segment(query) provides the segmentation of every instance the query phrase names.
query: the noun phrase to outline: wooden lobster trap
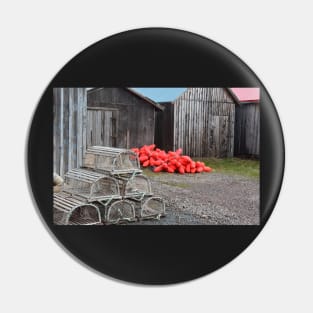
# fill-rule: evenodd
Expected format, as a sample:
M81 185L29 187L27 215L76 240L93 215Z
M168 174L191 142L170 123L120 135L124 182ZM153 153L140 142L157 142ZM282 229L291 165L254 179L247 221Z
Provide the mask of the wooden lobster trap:
M138 219L160 218L165 215L165 205L162 198L153 196L150 180L142 174L137 154L130 150L107 147L94 146L87 149L83 163L84 168L79 168L73 169L66 173L62 193L54 193L54 223L64 225L73 225L117 224L134 221Z
M133 200L135 204L136 215L139 220L152 219L160 219L160 218L165 216L166 214L166 210L165 203L163 199L163 198L155 196L149 196L143 198L139 200L137 199L133 199Z
M111 203L105 207L104 222L106 224L118 224L125 223L135 221L137 220L135 210L134 204L130 201L126 200L118 200Z
M53 198L53 215L54 223L58 225L97 225L101 224L101 214L99 209L96 205L89 203L84 202L76 198L65 192L61 192L59 193L54 193Z
M99 173L84 169L71 169L65 176L65 183L63 189L64 192L74 195L83 199L88 202L93 202L97 201L106 205L113 200L118 200L122 198L120 194L120 190L118 181L114 178L101 173Z
M137 154L131 150L100 146L93 146L88 148L85 154L83 161L83 166L87 168L91 169L97 172L103 172L112 175L122 175L130 177L141 173L140 164Z
M151 189L151 185L150 180L144 175L140 174L134 176L129 179L124 179L123 177L119 177L119 183L121 194L124 198L131 199L140 200L147 196L152 196L153 194Z

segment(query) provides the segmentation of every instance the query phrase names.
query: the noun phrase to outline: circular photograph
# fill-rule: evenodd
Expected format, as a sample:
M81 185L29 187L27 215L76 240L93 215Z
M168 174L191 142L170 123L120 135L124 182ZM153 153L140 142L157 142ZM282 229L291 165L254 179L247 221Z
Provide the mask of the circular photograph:
M54 235L73 256L102 274L130 282L150 284L167 284L187 281L209 273L225 265L243 251L261 231L272 211L279 193L284 169L284 143L280 124L274 105L262 83L246 64L227 49L212 41L195 34L173 29L148 28L124 32L98 42L77 55L56 75L43 94L32 121L28 146L28 172L33 194L44 222Z

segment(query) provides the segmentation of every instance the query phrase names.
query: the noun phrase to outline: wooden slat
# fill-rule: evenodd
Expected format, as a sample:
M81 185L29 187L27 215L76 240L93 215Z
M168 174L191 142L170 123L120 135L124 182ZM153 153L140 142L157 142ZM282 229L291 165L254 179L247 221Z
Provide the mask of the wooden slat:
M81 166L83 154L86 146L86 128L86 109L87 107L86 88L54 88L53 92L54 116L53 132L54 136L53 141L54 145L53 164L53 170L62 176L71 168Z
M60 95L61 93L59 88L54 88L53 91L53 111L54 116L53 118L54 122L53 127L54 138L54 142L53 167L53 171L57 173L60 173L60 125Z
M118 110L117 108L105 107L88 107L88 110L93 110L100 111L98 110L103 111L118 111Z
M82 165L83 160L83 156L85 153L87 146L87 93L86 89L82 88L80 90L80 94L79 101L82 114L82 118L81 122L82 128L82 137L80 144L82 152L81 163Z
M73 88L69 88L68 103L68 169L75 167L75 164L73 164L73 140L76 140L76 133L74 138L74 134L75 130L73 130L74 121L74 117L73 113L74 109L74 92Z
M174 149L183 148L183 152L192 156L211 156L220 157L221 155L233 156L233 132L230 127L234 127L234 115L235 105L233 100L224 88L188 88L179 98L174 101L173 131L174 135ZM220 120L215 117L228 117ZM223 127L222 131L216 128ZM219 147L220 143L224 147Z
M235 130L234 141L235 149L234 153L237 155L242 155L246 154L248 155L259 156L260 125L260 117L259 104L253 103L249 104L243 104L237 107L235 117L236 120L235 125Z
M93 111L92 114L92 123L91 121L92 129L92 141L91 139L92 146L97 145L97 139L96 122L96 111Z
M76 110L76 121L75 130L77 138L76 143L76 166L74 167L78 167L82 166L83 148L82 127L82 122L83 114L82 109L83 111L82 98L82 90L80 89L76 89L75 95L76 105L75 104Z
M63 137L63 161L64 159L63 173L67 172L69 168L68 158L69 152L69 140L70 142L69 133L69 128L70 124L69 119L69 101L70 89L68 88L64 88L63 109L64 128L63 131L64 136Z
M111 126L112 111L106 111L104 115L104 128L105 140L103 144L105 146L112 146L112 124Z
M60 143L59 152L60 160L59 173L62 177L64 174L64 152L63 154L64 148L64 141L66 141L64 137L64 129L65 125L64 118L64 88L60 88L60 104L59 102L60 110L60 133L59 132L60 139Z

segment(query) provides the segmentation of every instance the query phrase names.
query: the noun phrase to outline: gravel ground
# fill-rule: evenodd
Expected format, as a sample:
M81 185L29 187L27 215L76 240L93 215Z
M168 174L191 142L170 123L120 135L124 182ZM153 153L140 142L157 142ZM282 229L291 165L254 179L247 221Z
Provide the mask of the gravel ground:
M203 173L195 175L182 175L178 174L158 173L160 174L150 176L152 189L155 195L163 197L166 205L166 216L159 220L147 220L129 224L130 225L252 225L259 224L259 180L235 175L212 173Z

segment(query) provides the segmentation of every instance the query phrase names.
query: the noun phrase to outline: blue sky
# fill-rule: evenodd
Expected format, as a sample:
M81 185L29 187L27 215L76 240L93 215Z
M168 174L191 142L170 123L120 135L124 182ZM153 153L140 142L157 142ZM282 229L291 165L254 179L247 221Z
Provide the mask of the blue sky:
M131 88L138 92L147 97L157 102L168 101L172 101L174 100L187 89L185 88Z

